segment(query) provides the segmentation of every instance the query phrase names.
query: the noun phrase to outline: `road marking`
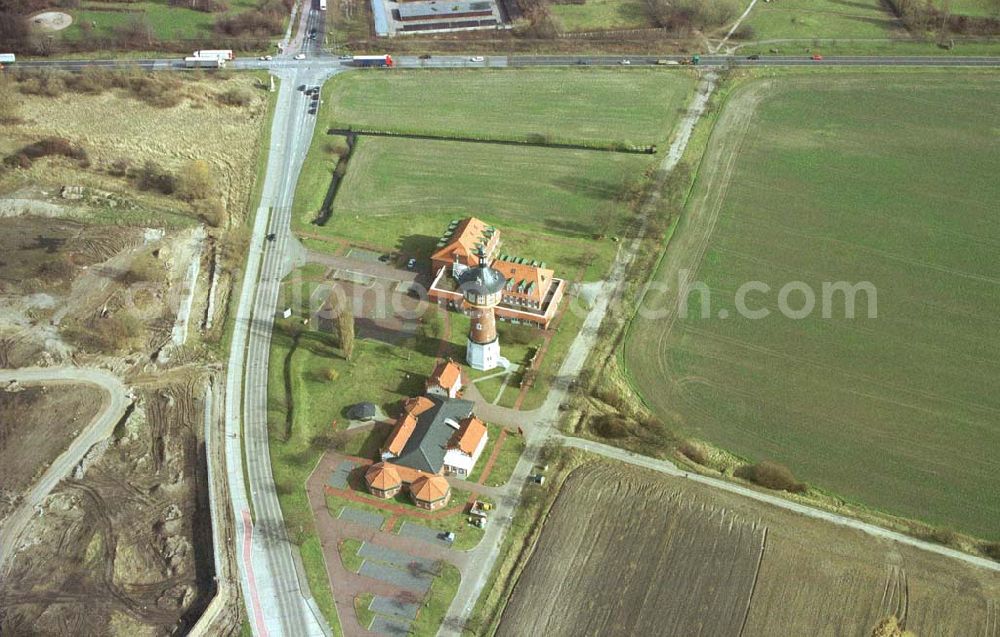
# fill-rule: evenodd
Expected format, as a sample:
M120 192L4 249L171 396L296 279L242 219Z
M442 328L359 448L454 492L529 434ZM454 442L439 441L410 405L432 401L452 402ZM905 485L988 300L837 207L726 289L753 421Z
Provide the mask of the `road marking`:
M266 637L268 632L261 607L254 574L252 560L252 545L253 525L250 514L249 509L242 510L244 536L243 551L243 559L250 590L251 604L253 608L254 620L258 634L262 635Z

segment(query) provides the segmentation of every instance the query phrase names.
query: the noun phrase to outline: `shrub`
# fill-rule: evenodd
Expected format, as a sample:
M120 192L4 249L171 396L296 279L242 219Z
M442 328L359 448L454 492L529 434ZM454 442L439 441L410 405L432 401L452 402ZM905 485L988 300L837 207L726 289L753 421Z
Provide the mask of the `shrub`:
M250 104L253 99L252 93L246 88L235 87L227 90L217 96L218 101L225 105L242 107Z
M335 141L330 141L325 144L324 149L327 153L339 157L344 157L349 153L350 149L345 140L337 140Z
M750 481L760 486L774 490L781 490L793 493L803 493L808 488L805 484L796 480L790 469L780 464L769 461L765 461L752 465L744 465L735 472L736 476Z
M113 161L110 165L108 169L109 174L116 176L123 177L127 175L131 165L131 161L127 158L120 158Z
M160 281L164 276L164 268L157 258L148 253L135 257L127 270L119 277L121 282L126 285L130 285L141 282Z
M209 198L214 188L214 180L211 167L205 160L194 160L187 163L177 176L175 180L175 187L177 195L182 199L189 201Z
M708 464L709 460L707 452L702 445L691 441L684 441L679 445L678 450L683 456L695 463L704 466Z
M591 424L591 429L597 434L602 437L612 439L619 439L628 436L631 432L631 428L628 421L624 418L616 414L603 414L592 419Z
M192 203L192 209L205 223L213 227L221 227L225 225L226 219L226 212L225 207L220 199L212 197L207 199L199 200Z
M89 155L83 147L75 144L64 138L58 137L47 137L26 146L13 155L6 158L4 162L7 166L26 168L30 167L33 161L47 156L62 156L77 160L84 167L89 166Z
M151 160L147 160L138 172L137 179L137 186L143 190L154 190L166 194L172 194L176 188L175 177L164 169L158 164Z
M982 548L984 554L992 559L1000 561L1000 542L992 542L990 543L986 543Z

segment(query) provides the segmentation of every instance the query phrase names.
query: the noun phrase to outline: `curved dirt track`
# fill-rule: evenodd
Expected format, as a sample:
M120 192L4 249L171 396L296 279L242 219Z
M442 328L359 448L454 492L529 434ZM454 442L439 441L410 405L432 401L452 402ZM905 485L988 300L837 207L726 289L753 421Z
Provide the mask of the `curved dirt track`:
M64 367L60 368L25 368L14 370L0 370L0 386L16 380L19 384L88 384L97 386L105 392L102 409L94 418L56 459L25 495L22 501L0 528L0 573L6 573L9 566L8 562L15 552L17 540L32 516L35 507L41 504L62 479L80 462L93 445L111 435L115 426L124 416L131 399L120 379L105 371L97 369Z

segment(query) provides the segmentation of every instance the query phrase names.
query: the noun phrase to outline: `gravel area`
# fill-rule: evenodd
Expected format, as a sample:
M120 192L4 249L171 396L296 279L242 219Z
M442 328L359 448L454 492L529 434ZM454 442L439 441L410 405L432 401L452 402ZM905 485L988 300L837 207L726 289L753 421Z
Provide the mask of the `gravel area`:
M408 569L366 560L359 571L361 575L376 579L423 594L429 589L433 578L432 574L428 572L412 572Z
M391 597L379 596L375 596L370 606L370 610L378 614L385 615L389 615L410 620L414 619L421 604L413 602L404 602Z
M393 636L404 636L409 634L411 622L407 621L402 621L381 616L376 616L369 631L377 634L381 634Z
M384 522L384 516L348 506L344 506L338 518L378 529L380 529Z
M440 531L415 523L404 521L399 530L399 535L415 539L440 545L441 546L450 547L452 544L444 540L439 537Z
M332 472L328 480L328 485L334 488L341 489L347 488L349 475L358 465L351 461L343 461L334 472Z

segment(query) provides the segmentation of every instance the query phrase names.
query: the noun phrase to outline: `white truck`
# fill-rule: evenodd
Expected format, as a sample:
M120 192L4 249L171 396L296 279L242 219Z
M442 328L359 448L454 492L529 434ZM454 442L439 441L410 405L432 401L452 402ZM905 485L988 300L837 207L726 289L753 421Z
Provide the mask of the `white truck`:
M226 60L219 58L191 56L184 59L184 64L185 68L224 68Z
M234 52L231 50L200 50L193 53L193 57L204 58L216 58L228 61L231 61L235 59Z
M13 64L16 60L15 54L11 53L0 53L0 68L2 68L2 65L9 64Z

